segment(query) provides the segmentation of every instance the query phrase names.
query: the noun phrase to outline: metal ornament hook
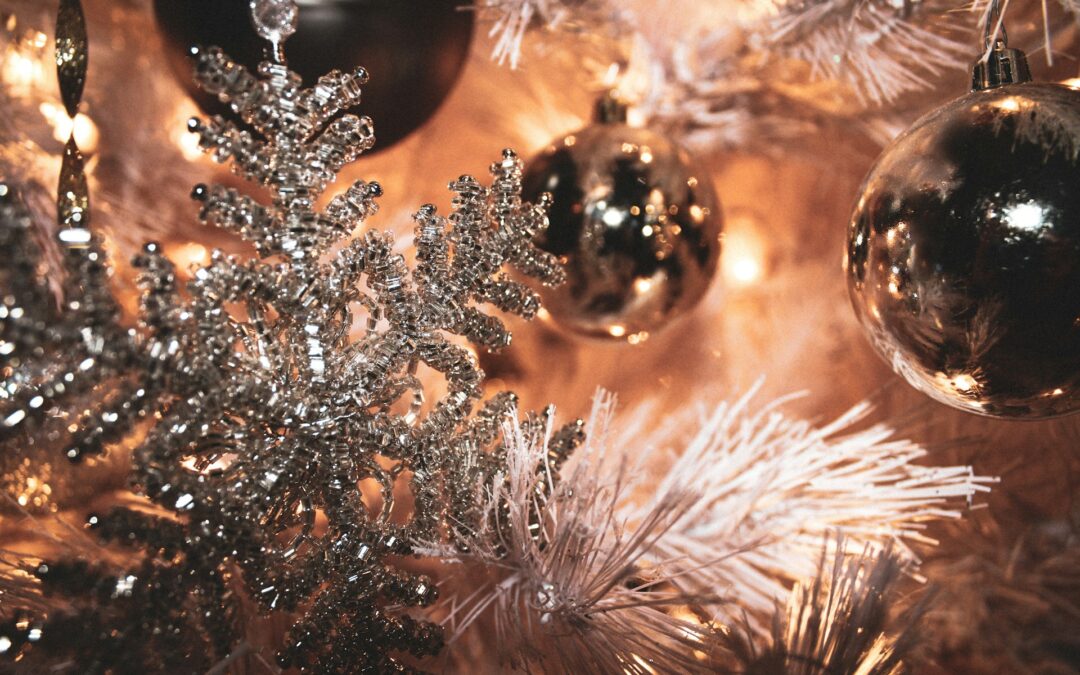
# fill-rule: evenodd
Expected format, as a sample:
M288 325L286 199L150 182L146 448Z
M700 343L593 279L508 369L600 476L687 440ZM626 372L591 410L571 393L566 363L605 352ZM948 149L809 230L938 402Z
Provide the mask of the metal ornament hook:
M984 32L983 47L986 52L990 52L997 46L1004 48L1008 46L1008 39L1006 30L1003 20L1001 4L999 0L992 0L984 25Z
M983 28L983 57L973 65L972 90L977 91L990 89L1010 84L1027 82L1032 79L1026 56L1021 50L1008 48L1008 40L1003 18L1003 10L1000 0L992 0Z
M258 35L270 43L270 56L278 64L285 64L284 41L296 31L298 18L298 8L294 0L249 0L249 6L252 22Z

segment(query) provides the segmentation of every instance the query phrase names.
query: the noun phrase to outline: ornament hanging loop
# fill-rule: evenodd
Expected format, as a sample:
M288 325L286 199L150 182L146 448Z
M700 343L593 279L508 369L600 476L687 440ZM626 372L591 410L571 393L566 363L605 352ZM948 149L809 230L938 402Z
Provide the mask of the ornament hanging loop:
M1008 40L1006 29L1003 20L1002 9L999 0L992 0L985 19L983 37L983 49L988 55L994 48L1007 48Z
M972 90L977 91L990 89L1005 85L1031 81L1031 75L1026 56L1021 50L1009 48L1003 17L1003 9L999 0L991 0L991 4L986 14L983 33L983 57L973 66Z
M258 35L270 43L271 58L277 63L285 64L284 41L296 31L298 18L298 8L294 0L250 0L249 5L252 22Z
M620 97L616 91L613 90L608 92L597 100L594 107L593 118L594 122L601 124L626 124L628 119L628 105L626 101Z

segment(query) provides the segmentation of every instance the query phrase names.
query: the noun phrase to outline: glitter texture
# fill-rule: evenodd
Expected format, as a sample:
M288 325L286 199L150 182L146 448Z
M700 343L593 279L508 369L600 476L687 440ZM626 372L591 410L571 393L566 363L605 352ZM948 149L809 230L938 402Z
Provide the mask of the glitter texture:
M165 654L196 653L180 636L193 628L182 607L216 621L203 650L221 660L237 641L232 583L240 582L262 612L286 611L297 617L278 656L281 665L335 672L399 669L391 653L432 654L442 645L441 628L399 613L395 608L429 605L437 596L433 580L396 568L386 557L412 553L412 542L455 536L445 522L470 523L472 486L498 472L505 455L495 448L499 422L516 401L511 393L495 395L470 417L481 396L482 372L457 335L487 350L503 348L511 339L505 325L478 305L531 318L540 306L537 294L501 271L507 264L548 284L563 279L556 259L532 246L531 238L546 225L546 201L536 206L520 201L522 164L509 149L491 167L491 187L465 175L450 183L454 207L448 219L426 204L415 215L416 270L409 270L388 234L371 231L331 252L377 209L378 183L358 181L318 211L315 204L338 170L375 142L371 120L342 113L358 103L366 72L330 73L309 90L284 66L266 63L253 75L214 48L196 54L198 83L229 105L255 132L217 118L189 124L204 150L245 178L265 187L273 199L266 205L224 186L196 186L202 221L235 231L253 244L261 259L240 260L216 254L183 290L160 246L149 243L135 260L142 294L139 327L123 329L107 286L108 271L99 238L88 228L85 181L74 145L66 152L60 196L67 279L61 329L46 329L40 319L4 323L5 339L68 357L45 374L5 379L0 425L5 442L37 435L49 424L48 411L92 392L95 403L67 427L62 450L73 462L103 454L108 446L130 436L144 417L155 421L134 449L132 483L160 512L118 507L90 524L104 538L137 545L147 553L146 563L118 575L81 572L90 597L105 583L142 617L117 639L128 641L149 625L178 643L165 650L164 637L147 638ZM421 365L444 376L447 393L437 401L426 401L418 372ZM4 212L5 237L25 230L25 215L9 193ZM74 615L96 624L119 606L91 600ZM580 440L572 424L551 451L565 457ZM548 417L525 416L522 433L538 433ZM54 615L40 628L43 636L73 618ZM411 506L397 506L403 487L411 494ZM106 664L111 643L99 646Z

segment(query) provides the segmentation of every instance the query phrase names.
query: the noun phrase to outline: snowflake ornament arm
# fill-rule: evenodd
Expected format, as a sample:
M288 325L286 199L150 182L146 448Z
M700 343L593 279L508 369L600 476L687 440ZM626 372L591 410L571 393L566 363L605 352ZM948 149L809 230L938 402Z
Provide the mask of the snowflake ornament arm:
M158 516L123 507L92 520L104 539L137 545L154 564L131 571L134 597L146 599L146 621L176 617L151 610L150 604L185 606L185 596L237 601L223 586L238 582L261 611L298 615L278 656L280 665L329 672L405 669L393 654L429 655L441 646L441 628L402 614L398 609L426 605L437 597L431 579L397 569L386 557L411 554L414 542L454 537L454 523L470 516L471 486L499 472L506 453L495 445L497 424L515 400L509 393L494 397L471 419L484 376L471 352L450 340L455 334L489 350L508 346L511 336L502 321L481 311L482 304L531 319L540 306L537 293L500 271L508 264L549 284L563 279L556 258L535 248L530 239L546 225L546 200L535 206L520 200L522 163L509 149L491 167L491 187L465 175L450 183L454 206L448 219L427 204L416 213L417 269L411 272L387 233L369 231L331 255L330 250L377 211L378 183L358 181L318 211L316 204L338 170L374 142L371 120L346 112L358 102L365 72L330 73L308 90L284 65L263 63L255 76L214 48L195 52L197 81L233 109L251 131L219 118L189 124L206 153L270 192L269 204L220 186L196 186L201 220L233 231L253 243L260 259L244 261L217 253L181 292L173 267L156 244L148 244L135 261L142 293L138 331L123 330L104 281L104 257L86 226L68 271L79 310L65 319L78 329L116 386L94 388L93 372L86 375L86 389L105 401L77 420L73 459L133 434L135 420L152 410L156 421L133 450L132 484L160 510ZM448 393L428 406L418 371L421 365L444 376ZM410 517L395 519L395 488L407 483L413 495ZM553 451L567 455L579 441L576 425L570 425ZM5 418L25 410L32 396L9 397ZM230 644L237 626L225 619L215 645ZM366 317L366 331L354 339L353 321ZM222 618L238 611L221 605ZM24 432L13 423L8 437ZM522 427L537 427L534 415Z

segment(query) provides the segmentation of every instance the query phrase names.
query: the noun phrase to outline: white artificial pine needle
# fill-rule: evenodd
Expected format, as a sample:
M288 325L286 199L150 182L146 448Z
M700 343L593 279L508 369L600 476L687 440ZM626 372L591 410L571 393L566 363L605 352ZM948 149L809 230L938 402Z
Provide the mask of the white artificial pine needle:
M600 672L639 659L646 664L685 665L690 672L700 664L684 661L689 641L723 651L717 631L700 622L691 630L674 618L682 606L698 607L721 625L745 625L760 639L768 633L773 611L798 578L812 578L819 570L823 542L831 541L826 554L844 557L847 551L897 552L899 562L912 566L918 559L905 542L930 542L920 531L926 521L959 517L966 503L993 481L965 467L925 467L913 463L927 453L922 447L897 438L884 424L852 430L870 411L865 403L820 428L785 416L777 409L786 398L754 410L755 387L734 403L719 403L702 420L691 410L656 426L657 415L648 405L623 415L623 426L614 421L614 398L598 393L586 429L587 437L557 483L552 482L544 435L528 437L512 417L502 426L509 473L477 488L487 514L502 514L499 519L485 518L462 536L460 550L429 548L462 564L470 584L482 577L482 593L469 585L456 597L454 582L444 586L448 625L456 637L489 614L504 661L579 672ZM842 531L844 544L830 537Z

